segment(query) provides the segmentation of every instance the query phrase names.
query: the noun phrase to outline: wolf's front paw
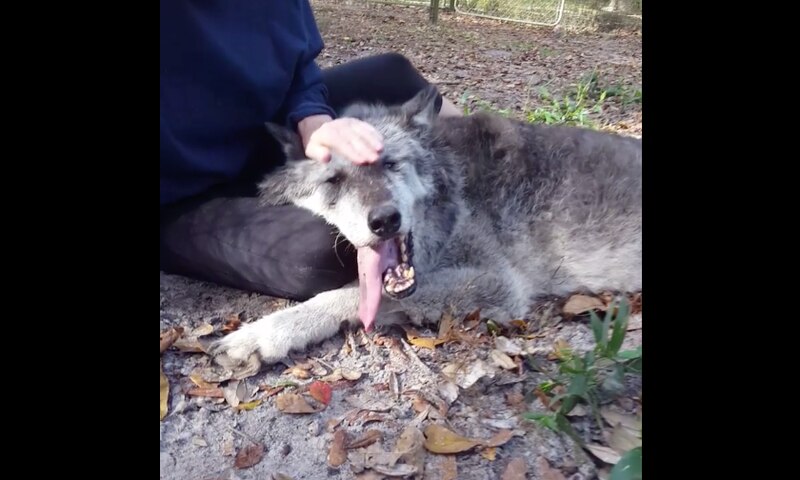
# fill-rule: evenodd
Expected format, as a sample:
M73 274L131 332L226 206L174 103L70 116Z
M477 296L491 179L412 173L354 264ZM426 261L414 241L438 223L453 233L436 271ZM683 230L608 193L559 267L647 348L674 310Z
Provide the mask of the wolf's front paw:
M216 363L230 370L239 371L243 370L248 372L254 368L258 370L262 362L268 364L277 362L288 354L288 347L281 340L281 336L272 331L275 318L268 316L250 324L245 325L238 330L211 344L208 349L208 353Z

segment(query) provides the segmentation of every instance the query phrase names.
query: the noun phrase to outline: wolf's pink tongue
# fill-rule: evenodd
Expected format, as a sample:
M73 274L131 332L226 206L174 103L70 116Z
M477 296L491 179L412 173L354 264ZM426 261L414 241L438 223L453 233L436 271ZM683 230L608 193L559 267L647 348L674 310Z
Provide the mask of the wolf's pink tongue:
M367 333L371 331L379 309L383 287L382 274L397 256L395 242L390 240L382 243L375 247L365 247L357 249L360 300L359 305L359 317Z

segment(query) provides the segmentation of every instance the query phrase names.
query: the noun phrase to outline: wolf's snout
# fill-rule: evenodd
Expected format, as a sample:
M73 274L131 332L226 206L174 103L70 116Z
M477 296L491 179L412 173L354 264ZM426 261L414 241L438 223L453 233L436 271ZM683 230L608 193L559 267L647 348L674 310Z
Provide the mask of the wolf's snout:
M382 238L387 238L396 234L400 228L401 222L401 216L399 211L393 206L384 205L371 210L368 215L368 225L371 231Z

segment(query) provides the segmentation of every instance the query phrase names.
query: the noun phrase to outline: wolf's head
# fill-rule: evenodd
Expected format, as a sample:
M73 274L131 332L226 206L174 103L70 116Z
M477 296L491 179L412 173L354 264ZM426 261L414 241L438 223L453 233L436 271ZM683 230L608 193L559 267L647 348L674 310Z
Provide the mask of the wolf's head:
M361 290L360 315L368 331L377 313L382 292L394 298L404 298L413 293L416 285L413 263L413 227L420 202L436 192L430 167L433 154L427 146L432 124L437 114L435 106L438 95L436 87L429 87L401 106L355 105L343 113L343 117L357 118L374 126L383 136L384 148L378 161L370 165L358 166L334 154L328 164L305 158L299 137L295 133L280 126L268 124L267 128L282 145L287 156L286 164L268 176L260 186L263 201L268 204L292 203L310 210L332 224L358 249L359 275Z

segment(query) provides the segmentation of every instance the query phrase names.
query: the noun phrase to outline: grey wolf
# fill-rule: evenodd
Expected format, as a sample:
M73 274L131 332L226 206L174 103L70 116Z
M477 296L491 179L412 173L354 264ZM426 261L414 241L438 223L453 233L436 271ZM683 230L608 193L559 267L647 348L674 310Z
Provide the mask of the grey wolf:
M356 166L335 157L328 165L305 159L297 135L279 126L268 126L291 160L261 183L261 198L265 205L293 204L309 210L334 225L357 250L359 281L318 295L301 304L270 314L213 343L209 351L222 366L235 367L255 355L267 363L277 362L293 349L300 350L335 335L343 323L362 324L368 332L376 324L437 322L445 308L460 316L481 307L482 314L502 323L525 316L541 295L566 295L575 291L639 291L642 286L642 141L613 134L574 127L534 125L485 113L449 118L435 115L436 88L431 86L400 107L356 104L342 113L371 123L385 137L382 160L371 166Z

